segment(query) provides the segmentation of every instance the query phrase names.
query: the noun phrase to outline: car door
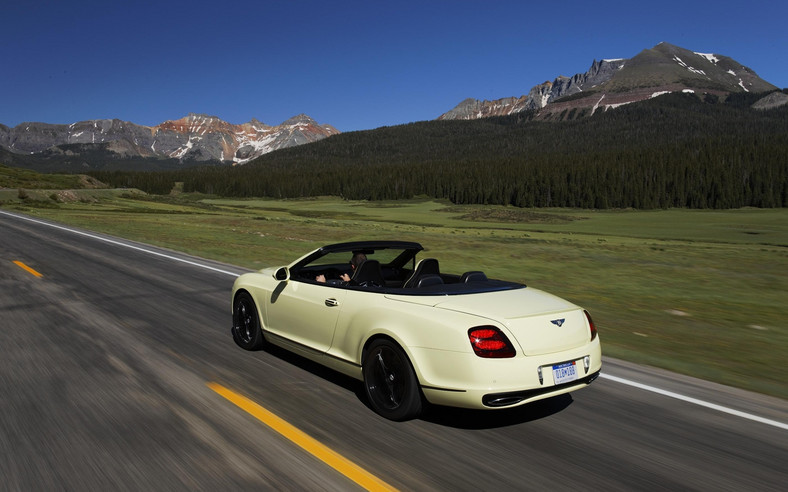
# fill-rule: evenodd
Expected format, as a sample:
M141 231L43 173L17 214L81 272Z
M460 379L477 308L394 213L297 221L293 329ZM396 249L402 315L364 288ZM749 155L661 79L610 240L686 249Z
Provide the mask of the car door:
M320 352L326 352L331 344L342 303L347 293L344 287L306 282L291 279L286 281L281 281L271 294L268 307L268 331Z

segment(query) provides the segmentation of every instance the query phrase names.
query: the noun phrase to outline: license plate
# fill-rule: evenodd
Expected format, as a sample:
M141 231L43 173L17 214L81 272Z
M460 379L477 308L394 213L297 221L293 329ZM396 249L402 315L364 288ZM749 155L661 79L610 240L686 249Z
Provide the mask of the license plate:
M576 361L553 365L552 367L554 384L556 385L577 380Z

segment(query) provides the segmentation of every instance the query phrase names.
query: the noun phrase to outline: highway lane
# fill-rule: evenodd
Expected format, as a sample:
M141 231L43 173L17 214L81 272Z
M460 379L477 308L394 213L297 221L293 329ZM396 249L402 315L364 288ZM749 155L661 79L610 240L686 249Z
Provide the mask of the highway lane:
M603 377L582 391L506 412L475 412L436 408L419 420L396 424L379 418L366 407L355 382L277 349L250 353L236 347L230 335L229 292L234 276L244 270L140 244L154 254L120 245L128 242L91 233L82 235L0 213L0 463L1 489L232 489L359 490L352 480L212 391L206 383L215 382L256 402L389 485L404 490L577 489L782 490L788 481L788 430L644 390ZM788 423L788 402L612 360L606 360L602 374L636 381L781 423ZM16 260L43 275L39 278L12 262Z

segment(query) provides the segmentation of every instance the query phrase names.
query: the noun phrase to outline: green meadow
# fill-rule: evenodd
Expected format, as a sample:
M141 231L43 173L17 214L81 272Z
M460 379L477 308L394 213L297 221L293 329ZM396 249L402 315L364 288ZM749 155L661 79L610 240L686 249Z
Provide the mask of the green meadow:
M459 273L472 269L484 270L488 276L519 281L566 298L590 310L600 331L604 354L788 399L788 382L782 371L788 361L788 326L784 320L788 295L788 209L601 211L566 209L522 209L500 206L460 206L428 199L380 202L348 201L330 197L294 200L235 200L196 195L149 196L134 190L76 190L60 197L56 191L0 189L0 207L255 269L288 262L320 245L351 240L378 239L414 240L424 245L428 255L439 259L442 271Z

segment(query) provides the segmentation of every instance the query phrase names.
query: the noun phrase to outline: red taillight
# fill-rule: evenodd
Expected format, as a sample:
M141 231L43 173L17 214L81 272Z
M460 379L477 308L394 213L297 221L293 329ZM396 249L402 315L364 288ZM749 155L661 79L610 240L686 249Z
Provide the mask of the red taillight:
M591 341L593 341L597 336L597 330L594 324L590 315L587 311L583 311L588 321L590 328L591 337Z
M498 328L491 326L472 327L468 332L469 340L473 349L477 356L487 358L509 358L514 357L516 352L514 348L508 339Z

